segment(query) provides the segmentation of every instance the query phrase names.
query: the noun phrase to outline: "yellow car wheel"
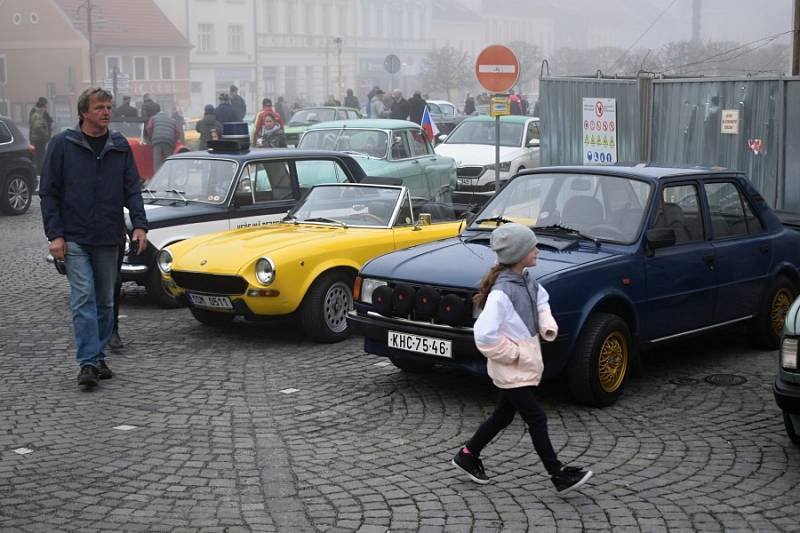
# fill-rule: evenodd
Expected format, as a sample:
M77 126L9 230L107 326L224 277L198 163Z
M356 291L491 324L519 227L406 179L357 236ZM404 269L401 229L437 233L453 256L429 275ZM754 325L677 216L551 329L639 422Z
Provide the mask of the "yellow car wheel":
M786 315L790 306L796 296L796 290L793 283L787 278L779 275L768 288L764 296L760 310L751 323L751 332L754 345L763 349L774 350L779 348Z
M620 316L607 313L597 313L588 319L579 338L575 352L572 356L567 369L571 393L578 402L599 407L607 406L616 402L622 392L632 364L634 347L628 325Z

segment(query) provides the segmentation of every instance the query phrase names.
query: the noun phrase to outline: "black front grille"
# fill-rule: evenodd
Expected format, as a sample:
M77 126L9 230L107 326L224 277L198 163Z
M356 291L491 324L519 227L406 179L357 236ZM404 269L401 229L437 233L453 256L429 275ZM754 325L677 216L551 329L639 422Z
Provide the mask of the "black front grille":
M462 178L476 178L480 176L484 171L484 167L480 166L465 166L463 167L459 167L456 169L457 173L457 177Z
M248 285L247 281L241 277L235 276L218 275L176 271L172 271L171 275L176 284L184 289L207 293L233 295L243 294L246 290Z

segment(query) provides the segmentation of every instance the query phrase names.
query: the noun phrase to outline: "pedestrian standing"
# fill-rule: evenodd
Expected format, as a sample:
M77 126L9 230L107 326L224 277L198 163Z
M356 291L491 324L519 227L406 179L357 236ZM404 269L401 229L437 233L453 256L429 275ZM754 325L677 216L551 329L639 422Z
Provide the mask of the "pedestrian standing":
M49 242L49 252L55 259L64 261L70 288L70 307L75 335L76 355L79 366L78 384L88 387L96 386L98 379L108 379L113 375L106 361L106 348L113 331L113 297L120 237L126 229L123 208L127 208L133 226L132 241L137 253L142 253L147 245L147 221L142 199L140 179L129 144L121 133L108 130L112 108L112 94L99 87L85 89L79 98L77 108L80 119L78 127L56 134L47 150L40 189L41 207L45 232Z
M256 140L256 147L275 148L286 148L287 146L284 131L281 125L276 121L272 115L266 115L263 120L263 124L259 133L259 136Z
M34 156L34 161L38 174L41 176L47 145L52 135L52 130L53 120L47 111L48 101L45 97L39 97L35 106L31 111L29 115L29 140L35 149Z
M153 169L154 173L158 171L166 158L173 154L177 143L182 132L178 127L177 122L173 118L161 110L147 122L145 129L145 137L150 143L152 147L153 163Z
M252 134L253 138L252 139L253 144L257 143L263 132L264 122L267 117L271 117L275 123L279 125L282 131L284 124L280 114L275 109L270 98L264 98L262 101L262 109L257 115Z
M411 98L408 101L408 108L409 120L421 125L424 112L427 102L422 97L420 91L415 91Z
M143 102L141 108L141 115L145 122L160 111L160 105L154 101L152 99L149 93L145 93L143 96Z
M348 87L344 101L344 106L355 109L360 110L360 104L357 96L354 95L354 90Z
M281 124L285 124L288 120L290 111L289 112L288 105L283 96L278 96L275 106L275 109L278 113L281 119Z
M536 400L535 388L540 382L544 368L540 343L540 337L550 342L556 338L558 327L550 311L548 293L526 269L535 266L539 252L535 233L526 226L515 223L507 223L493 231L490 240L490 248L497 253L498 264L491 268L482 280L474 303L483 309L474 325L475 344L487 360L487 371L495 386L500 390L498 403L494 411L453 459L452 464L468 474L471 480L481 484L489 483L479 456L484 447L501 431L509 425L518 411L527 425L534 447L558 492L563 493L581 486L592 476L592 472L575 467L565 467L558 459L548 435L546 415Z
M216 109L217 118L223 125L228 122L239 122L238 115L237 113L231 104L229 95L226 93L220 93L219 98L219 103Z
M378 88L371 100L369 105L370 111L369 116L372 118L384 118L385 107L383 101L384 91Z
M217 140L221 138L223 131L223 125L217 120L214 106L209 104L204 107L204 117L196 123L196 131L200 134L198 150L206 150L208 146L208 141L213 140Z
M402 95L401 90L394 90L392 95L393 101L391 105L390 118L402 120L408 120L409 112L407 100Z
M131 105L131 96L123 96L123 104L118 107L114 109L113 118L117 119L138 118L138 113L136 108Z
M237 121L243 121L246 114L247 109L245 100L238 94L238 87L234 85L230 85L230 102L235 112L237 117Z
M475 104L475 100L468 91L466 95L463 111L465 115L471 115L476 111Z

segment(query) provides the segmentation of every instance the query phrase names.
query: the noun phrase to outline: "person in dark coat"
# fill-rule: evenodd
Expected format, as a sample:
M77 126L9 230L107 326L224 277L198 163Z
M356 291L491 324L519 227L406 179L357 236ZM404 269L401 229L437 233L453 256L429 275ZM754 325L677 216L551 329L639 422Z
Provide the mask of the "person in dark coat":
M198 150L207 150L209 140L217 140L221 138L223 125L217 119L214 106L209 104L204 107L204 116L196 125L196 130L200 135Z
M287 146L283 128L275 119L272 115L265 115L260 133L260 135L256 141L256 147L275 148L286 148Z
M463 111L465 115L470 115L474 113L476 109L475 106L475 100L470 93L467 93L466 97Z
M123 96L123 102L121 105L114 109L113 115L115 119L138 118L138 112L136 108L131 105L131 96Z
M356 109L360 109L360 104L358 98L354 94L353 89L347 89L346 96L344 100L344 106Z
M288 105L283 96L279 96L276 102L275 109L281 117L281 121L284 125L290 117L290 111Z
M247 109L245 100L238 94L238 88L234 85L230 85L230 101L231 105L237 114L237 121L242 121L246 115L246 111Z
M421 125L425 107L428 103L423 99L420 91L415 91L412 97L407 101L409 120Z
M402 120L408 120L409 112L408 103L399 90L395 90L392 94L393 101L390 108L391 109L390 118Z
M35 148L34 161L38 174L41 174L45 156L46 147L52 135L53 120L47 110L48 100L44 97L39 97L35 106L29 113L29 139L31 143Z
M226 93L221 93L219 97L219 104L216 109L216 114L217 118L223 125L227 122L240 122L236 111L231 104L229 95Z
M106 361L106 347L112 334L114 319L114 286L118 271L118 246L126 228L124 208L128 209L135 254L143 254L147 247L147 219L143 203L140 179L130 146L122 134L108 129L112 111L112 95L100 87L90 87L79 96L77 108L80 119L78 127L56 134L48 147L39 191L43 223L51 254L55 260L64 261L70 288L70 307L75 339L76 356L79 366L78 385L88 387L96 386L99 379L110 379L113 375Z
M152 100L148 92L143 95L143 102L141 108L141 115L145 122L160 111L160 105Z

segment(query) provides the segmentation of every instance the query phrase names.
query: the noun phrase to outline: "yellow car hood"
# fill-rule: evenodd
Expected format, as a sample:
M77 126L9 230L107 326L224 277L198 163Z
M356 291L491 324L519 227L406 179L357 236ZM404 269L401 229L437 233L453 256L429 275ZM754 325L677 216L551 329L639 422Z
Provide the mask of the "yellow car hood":
M322 248L339 248L355 238L362 239L371 234L376 238L393 239L391 230L383 228L347 228L306 224L277 224L264 227L222 232L211 236L188 240L171 246L170 250L173 256L173 269L181 271L204 272L219 274L235 274L262 256L268 256L275 261L277 255L284 258L296 248L298 254L309 255L319 253Z

